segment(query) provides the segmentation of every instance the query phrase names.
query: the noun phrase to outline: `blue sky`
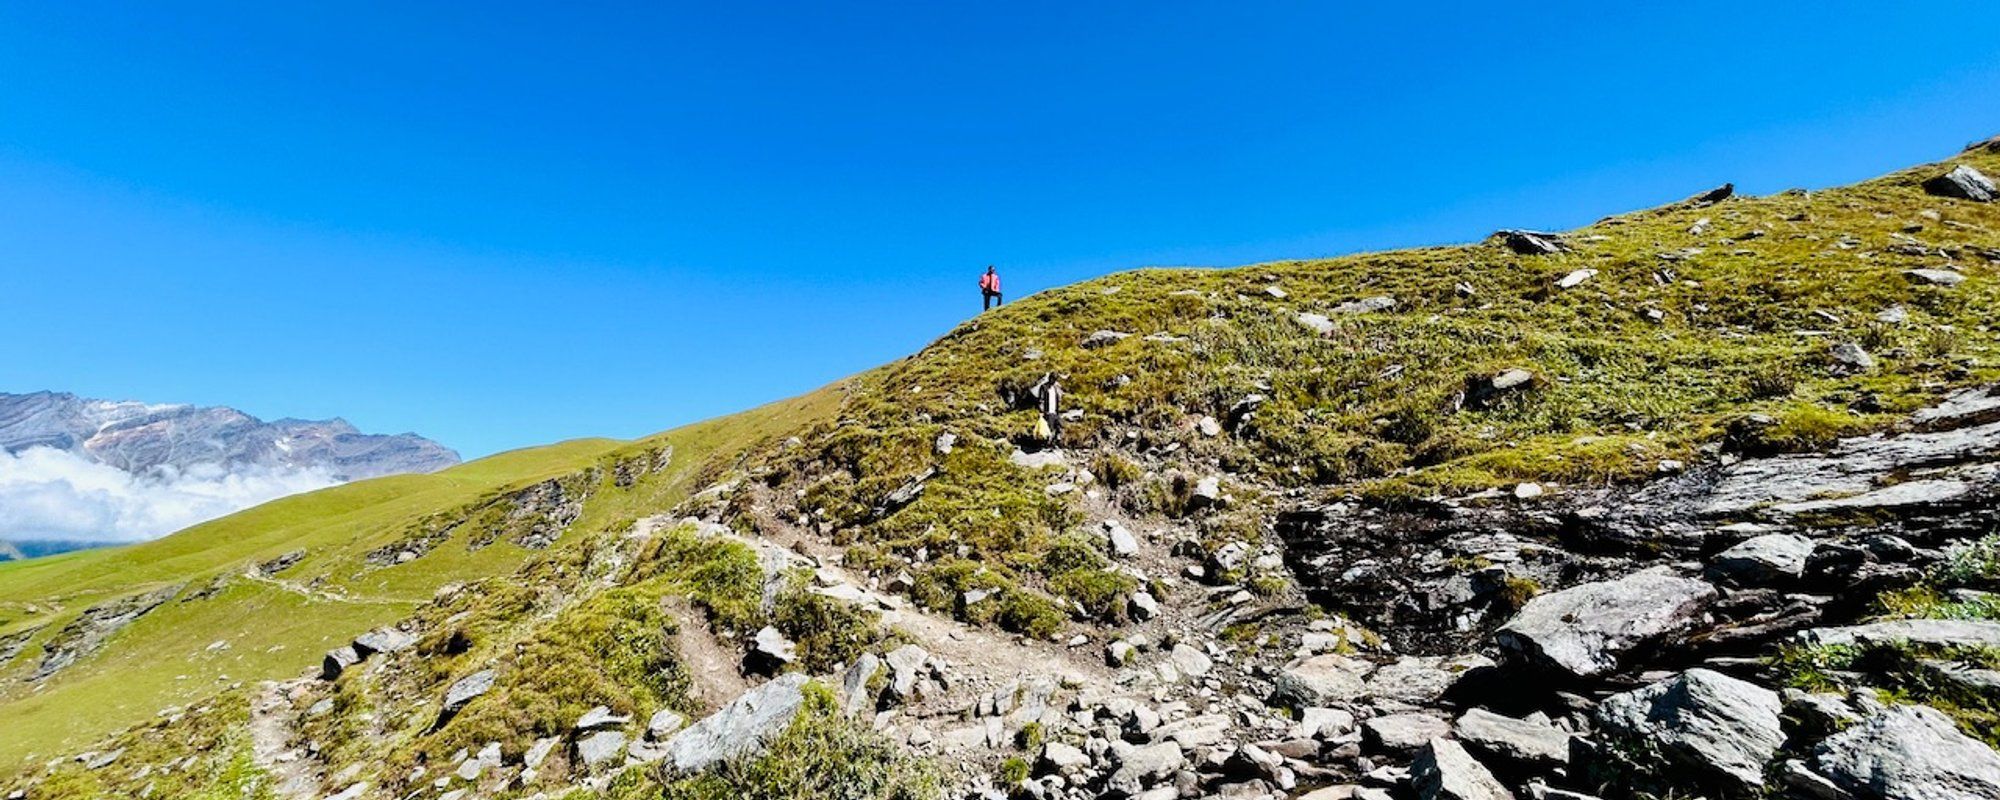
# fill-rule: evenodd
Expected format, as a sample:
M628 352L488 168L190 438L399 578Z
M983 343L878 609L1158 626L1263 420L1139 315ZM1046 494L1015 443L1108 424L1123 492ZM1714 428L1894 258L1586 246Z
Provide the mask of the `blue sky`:
M1498 226L1567 227L1732 181L1751 192L1840 184L1945 155L2000 130L2000 45L1963 32L2000 28L1993 3L1749 3L1444 5L1299 3L516 4L184 3L0 5L0 391L59 389L103 397L232 405L266 417L344 416L370 431L420 431L472 455L584 435L635 436L797 393L911 352L976 310L975 273L997 262L1015 294L1139 265L1217 265L1476 239Z

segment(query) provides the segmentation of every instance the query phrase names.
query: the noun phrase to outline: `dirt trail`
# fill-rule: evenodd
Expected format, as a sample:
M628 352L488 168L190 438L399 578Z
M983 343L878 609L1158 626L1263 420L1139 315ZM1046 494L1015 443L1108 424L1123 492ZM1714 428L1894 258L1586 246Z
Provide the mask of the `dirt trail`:
M317 798L321 792L317 774L305 752L290 745L296 733L297 713L288 695L297 682L266 681L260 685L258 693L251 699L250 727L253 761L273 779L273 791L279 798Z
M750 688L748 681L740 674L742 656L737 650L720 642L708 624L704 615L681 598L671 598L669 602L670 611L679 622L675 644L678 651L685 660L692 680L690 697L704 713L713 712Z

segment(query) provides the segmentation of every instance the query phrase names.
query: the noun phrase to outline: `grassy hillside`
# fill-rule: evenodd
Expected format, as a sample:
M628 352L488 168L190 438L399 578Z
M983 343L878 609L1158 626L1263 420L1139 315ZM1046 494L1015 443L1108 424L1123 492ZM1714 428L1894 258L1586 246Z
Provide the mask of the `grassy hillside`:
M359 482L273 502L151 542L0 565L0 637L36 630L18 656L0 669L0 750L0 764L11 771L145 719L164 708L188 704L243 682L293 675L318 663L320 654L364 631L405 617L449 583L511 573L539 552L502 540L474 550L465 543L476 531L463 529L419 559L390 566L370 566L367 555L420 529L425 519L473 517L512 491L556 478L588 484L581 514L552 550L567 548L596 531L627 523L638 510L672 504L742 450L824 412L839 395L830 390L632 442L593 439L505 453L430 475L405 475ZM105 648L43 681L29 681L51 638L87 608L109 600L179 584L176 597L115 634ZM670 449L666 467L619 487L618 465L631 461L651 462ZM301 560L268 576L244 574L262 562L303 551Z
M1844 188L1678 203L1608 218L1560 237L1560 253L1522 253L1499 237L1473 244L1221 269L1151 269L1120 273L1029 297L968 321L917 354L813 395L634 442L583 441L498 456L440 474L365 482L267 505L145 545L0 566L0 637L37 630L0 676L0 768L28 767L149 719L159 708L220 698L195 720L225 719L243 704L241 682L296 674L358 631L405 618L425 637L412 658L316 689L336 710L307 726L332 768L373 776L378 788L415 789L412 768L493 741L511 761L597 703L642 716L661 707L694 712L691 646L740 657L741 634L770 623L801 644L800 668L823 672L880 642L870 620L796 589L758 606L755 556L748 546L632 531L635 517L698 511L740 532L813 549L936 615L1052 641L1084 629L1105 640L1127 629L1136 592L1199 608L1203 589L1110 563L1090 526L1113 515L1141 521L1207 555L1225 541L1266 542L1272 514L1289 506L1341 497L1393 506L1535 480L1552 489L1637 481L1708 459L1731 428L1760 450L1811 450L1844 435L1882 428L1943 392L2000 378L1992 321L2000 311L2000 207L1928 196L1918 184L1946 168L1931 164ZM45 683L25 680L64 626L92 605L184 583L173 599ZM1068 389L1058 464L1038 467L1021 452L1042 449L1023 390L1046 374ZM493 701L441 725L430 703L455 679L482 667L501 670ZM1272 596L1291 592L1282 569L1243 567L1212 582ZM2000 150L1985 148L1951 158L2000 176ZM254 567L298 549L302 559L262 576ZM1492 378L1513 369L1529 377L1508 390L1491 391ZM1910 271L1943 269L1964 279L1945 286ZM229 785L233 761L221 760L212 785ZM527 546L551 529L562 533L546 551ZM1206 479L1223 497L1196 496Z

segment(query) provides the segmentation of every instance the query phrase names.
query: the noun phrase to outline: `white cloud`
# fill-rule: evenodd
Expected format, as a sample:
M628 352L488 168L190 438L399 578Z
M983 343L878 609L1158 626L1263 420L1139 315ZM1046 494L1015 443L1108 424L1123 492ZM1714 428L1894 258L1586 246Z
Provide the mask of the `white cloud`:
M37 446L13 455L0 451L0 539L50 538L101 541L134 541L154 538L273 499L338 484L329 474L317 469L243 467L231 472L218 465L197 465L184 471L164 467L139 476L60 450Z

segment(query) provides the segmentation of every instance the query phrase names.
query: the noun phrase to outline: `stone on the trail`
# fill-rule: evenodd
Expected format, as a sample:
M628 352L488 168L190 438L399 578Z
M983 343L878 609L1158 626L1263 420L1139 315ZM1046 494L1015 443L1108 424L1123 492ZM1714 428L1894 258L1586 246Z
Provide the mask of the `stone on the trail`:
M687 721L685 716L671 709L661 709L653 714L650 718L647 725L646 736L654 741L661 741L679 731L685 726Z
M1387 296L1375 296L1339 304L1331 310L1336 314L1355 314L1379 312L1395 308L1399 304L1395 298Z
M407 648L417 642L414 635L393 627L388 627L371 631L355 638L352 644L354 651L364 658L374 654L391 653Z
M1585 269L1573 270L1557 281L1557 287L1563 289L1570 289L1578 286L1598 274L1596 269Z
M1549 255L1563 252L1567 249L1554 234L1522 230L1503 230L1497 233L1509 249L1520 255Z
M577 755L580 762L587 767L594 767L618 756L624 752L626 744L626 736L622 731L611 730L597 732L578 740L576 744Z
M1408 753L1416 750L1432 739L1449 736L1452 728L1451 722L1428 714L1410 712L1390 714L1369 719L1362 723L1363 741L1374 751L1392 753Z
M1861 345L1852 342L1842 342L1832 346L1830 353L1836 369L1847 372L1865 372L1873 370L1876 365L1875 359Z
M1797 642L1807 645L1861 645L1866 646L1908 644L1930 647L1964 646L1969 647L2000 647L2000 622L1981 620L1903 619L1881 621L1849 626L1810 629L1796 634Z
M808 680L806 676L790 672L746 692L721 709L675 735L668 743L667 760L676 771L683 773L698 772L721 761L759 754L789 726L803 702L803 688Z
M916 695L921 671L930 656L926 650L914 644L906 644L890 652L886 659L890 672L889 693L898 700L910 700Z
M1302 312L1296 315L1297 322L1321 335L1331 334L1335 326L1330 318L1321 314L1306 312Z
M1130 642L1122 639L1110 643L1106 649L1106 661L1111 667L1124 666L1130 663L1137 654L1137 647Z
M1485 766L1480 763L1457 742L1443 738L1435 738L1425 743L1410 766L1410 780L1420 800L1514 800L1514 796Z
M1747 585L1760 585L1797 579L1803 574L1814 547L1812 540L1800 535L1789 533L1771 533L1750 538L1716 555L1707 568L1709 575Z
M1810 760L1811 768L1860 800L1989 800L2000 797L2000 755L1984 744L1961 733L1948 716L1926 705L1894 705L1818 744Z
M762 667L773 670L790 663L796 658L796 645L774 627L766 625L755 633L751 654Z
M327 652L322 661L321 677L325 680L335 680L349 668L361 662L362 656L351 646L343 646Z
M1190 677L1198 678L1207 674L1213 667L1213 661L1199 649L1186 643L1178 643L1173 646L1169 658L1180 674Z
M1275 679L1270 704L1275 706L1306 707L1321 707L1342 704L1363 696L1366 691L1366 679L1373 666L1367 662L1341 655L1329 653L1309 658L1282 669Z
M842 709L845 716L852 718L864 711L872 710L877 698L868 691L868 686L882 668L882 661L873 652L864 652L846 671L841 680Z
M1223 501L1219 476L1207 476L1198 480L1192 490L1190 498L1190 505L1199 508L1213 507L1222 505Z
M1427 705L1437 702L1466 671L1495 666L1491 660L1481 655L1474 654L1452 657L1407 656L1376 669L1366 682L1366 693L1371 697L1384 698L1417 705Z
M485 669L471 674L455 682L447 689L442 706L444 713L449 714L457 712L472 700L490 691L496 681L496 672L491 669Z
M1161 610L1158 602L1151 593L1143 590L1133 593L1128 602L1128 610L1135 619L1142 621L1150 619L1157 616Z
M1322 740L1336 738L1353 730L1356 721L1353 713L1340 709L1317 707L1307 707L1299 710L1299 723L1291 730L1294 737Z
M1485 756L1526 768L1545 769L1566 766L1570 760L1571 734L1548 724L1501 715L1484 709L1474 708L1459 717L1455 724L1455 736Z
M1986 176L1973 167L1961 164L1945 174L1934 177L1924 182L1923 187L1929 194L1979 202L1990 202L2000 197L2000 189Z
M1496 640L1506 650L1534 664L1556 668L1578 677L1592 677L1616 670L1624 653L1691 628L1719 593L1705 581L1678 577L1664 566L1630 574L1619 579L1586 584L1533 597L1516 616L1496 632Z
M1139 544L1137 538L1121 524L1107 520L1104 525L1108 544L1112 555L1119 558L1131 558L1139 553Z
M1112 744L1108 752L1111 762L1115 767L1107 781L1107 788L1112 792L1124 795L1135 795L1157 783L1170 777L1187 762L1181 747L1171 742L1164 742L1148 745L1133 745L1120 741Z
M1645 766L1661 771L1690 768L1746 794L1763 787L1765 769L1785 740L1781 722L1782 705L1777 692L1711 670L1696 668L1670 679L1605 699L1596 710L1596 719L1605 731L1621 735L1643 752L1638 758L1653 760Z
M607 706L600 705L592 708L579 717L573 726L574 730L581 732L603 728L623 726L631 721L631 716L614 714Z
M1947 287L1955 286L1963 282L1967 278L1964 274L1955 270L1926 268L1905 270L1904 275L1912 282Z
M1059 742L1049 742L1044 745L1037 762L1037 770L1044 774L1059 774L1073 772L1088 766L1090 762L1089 756L1075 746Z
M1082 342L1082 346L1086 348L1097 348L1111 345L1130 337L1130 333L1108 330L1098 330L1088 335Z

